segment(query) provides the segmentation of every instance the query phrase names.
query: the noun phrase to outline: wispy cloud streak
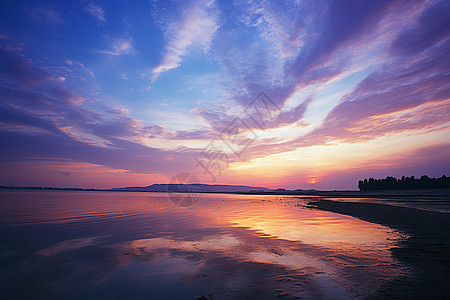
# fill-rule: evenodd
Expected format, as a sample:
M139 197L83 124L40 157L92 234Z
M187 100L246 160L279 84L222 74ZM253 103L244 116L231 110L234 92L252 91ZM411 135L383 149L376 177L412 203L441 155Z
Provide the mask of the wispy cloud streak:
M38 6L29 10L29 14L35 22L40 23L38 24L54 25L58 25L64 23L64 21L63 17L61 13L55 9L51 7Z
M129 38L115 38L111 39L110 44L110 49L102 50L96 50L97 53L105 54L110 55L117 56L135 54L136 52L133 46L132 41L133 41L131 37L127 37Z
M86 8L86 11L96 18L99 23L102 24L102 23L106 22L104 10L100 5L97 5L93 3L89 3Z
M201 1L194 1L181 11L179 16L175 19L163 20L164 26L164 35L167 41L164 53L160 63L152 69L152 73L151 77L152 81L156 80L160 74L169 70L177 68L181 64L183 57L187 54L189 49L196 47L205 52L209 52L212 41L216 32L219 27L218 12L214 1Z

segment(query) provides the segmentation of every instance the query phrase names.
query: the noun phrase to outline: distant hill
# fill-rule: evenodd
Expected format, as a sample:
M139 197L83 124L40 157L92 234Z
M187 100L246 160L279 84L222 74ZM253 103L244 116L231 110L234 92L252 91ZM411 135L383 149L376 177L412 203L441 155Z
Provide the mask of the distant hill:
M110 190L115 191L129 191L152 192L165 192L169 191L174 192L207 192L218 193L222 192L226 193L235 192L242 192L246 193L251 192L268 192L273 191L267 188L261 187L244 186L236 185L220 185L198 184L155 184L145 187L134 187L114 188Z

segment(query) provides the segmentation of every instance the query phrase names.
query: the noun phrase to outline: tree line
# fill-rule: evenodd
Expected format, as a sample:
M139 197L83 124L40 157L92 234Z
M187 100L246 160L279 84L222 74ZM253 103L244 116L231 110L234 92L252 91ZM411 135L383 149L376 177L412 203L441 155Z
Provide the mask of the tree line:
M431 178L426 175L424 175L419 178L415 178L414 176L408 177L402 176L400 180L390 176L388 176L384 179L376 179L372 178L361 180L357 183L360 190L381 190L404 189L420 189L443 188L450 188L450 178L444 175L439 178Z

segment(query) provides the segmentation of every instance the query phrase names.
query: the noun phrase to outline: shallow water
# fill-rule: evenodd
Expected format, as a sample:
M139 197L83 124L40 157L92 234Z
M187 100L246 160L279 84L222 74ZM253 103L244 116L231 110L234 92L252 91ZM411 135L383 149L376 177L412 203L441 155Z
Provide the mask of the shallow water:
M0 191L0 293L2 298L100 298L191 299L203 295L212 295L213 299L289 299L297 297L309 299L337 299L360 298L373 293L388 281L407 274L407 269L392 257L389 248L394 247L403 236L389 228L333 213L309 209L304 206L305 200L297 197L211 194L202 194L191 202L183 202L183 206L175 206L190 197L185 195L170 199L163 193L88 192L68 191L25 191Z
M412 208L426 211L430 211L444 213L450 213L450 202L448 198L444 197L441 198L437 197L428 197L430 198L423 197L419 199L413 198L400 198L396 199L378 198L356 198L358 197L351 198L327 197L323 197L323 199L329 199L334 201L347 202L373 203L386 204L393 206Z

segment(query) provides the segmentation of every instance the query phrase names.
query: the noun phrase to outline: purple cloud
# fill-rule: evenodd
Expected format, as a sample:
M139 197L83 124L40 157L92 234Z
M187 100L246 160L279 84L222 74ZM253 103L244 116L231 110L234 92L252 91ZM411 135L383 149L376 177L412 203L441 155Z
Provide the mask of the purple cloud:
M0 75L0 121L0 134L2 142L1 156L1 161L22 161L35 157L58 159L66 159L103 165L113 168L129 170L138 173L166 172L173 169L174 171L181 168L180 160L190 163L193 154L185 153L170 152L146 146L139 142L141 138L162 135L166 130L159 126L143 126L140 121L133 118L124 110L116 107L106 106L103 112L97 112L81 107L84 97L68 89L63 82L56 80L50 73L33 65L32 61L19 54L1 50L4 54L2 58L4 62ZM195 137L196 133L180 132L171 134L180 138Z
M9 32L0 35L0 136L4 145L1 149L1 161L20 162L50 159L89 163L136 173L159 173L164 174L196 169L192 157L202 150L200 145L219 140L222 132L237 118L246 125L243 141L250 141L253 131L258 133L246 150L237 160L246 163L256 158L312 146L346 143L362 143L398 134L413 135L440 133L448 128L450 102L450 28L449 3L445 1L333 1L329 3L318 1L287 1L276 5L268 1L250 1L244 5L218 3L202 0L172 9L174 4L153 3L153 20L142 21L155 44L145 44L134 20L124 19L119 25L110 17L104 27L93 24L92 40L107 40L108 45L88 44L86 54L78 54L78 48L53 60L44 50L39 56L11 38ZM173 131L152 122L146 101L163 102L166 94L178 99L181 108L202 120L197 129ZM198 75L204 69L214 74L214 87L202 90L199 97L191 93L185 98L174 89L182 76ZM248 106L262 90L268 95L276 108L260 123ZM66 22L54 8L37 7L28 11L35 23L57 25ZM86 1L78 10L86 17L86 10L100 22L105 23L104 8ZM48 47L61 38L53 36L48 26L37 26L36 34L47 34ZM124 35L114 38L105 27L125 25ZM148 75L155 79L167 70L171 70L148 90L141 87L142 81L148 86ZM119 71L111 74L102 69L113 62ZM211 58L211 64L196 64L196 59ZM104 49L98 52L109 55L93 55L91 49ZM145 57L134 49L149 49ZM182 61L191 59L194 65L185 67ZM133 63L142 75L133 74ZM61 28L60 34L69 39L66 31ZM60 170L60 176L71 171Z
M401 55L407 55L416 54L431 47L437 43L448 38L450 33L450 3L447 1L441 1L425 10L417 21L414 27L405 29L392 44L392 52Z
M54 77L46 71L32 66L32 61L29 59L27 59L22 55L12 51L7 51L3 49L0 49L1 63L0 68L0 75L3 81L8 81L12 79L16 80L20 83L32 86L38 85L46 81L53 79Z

